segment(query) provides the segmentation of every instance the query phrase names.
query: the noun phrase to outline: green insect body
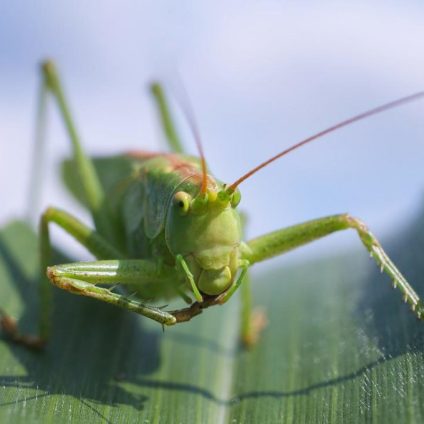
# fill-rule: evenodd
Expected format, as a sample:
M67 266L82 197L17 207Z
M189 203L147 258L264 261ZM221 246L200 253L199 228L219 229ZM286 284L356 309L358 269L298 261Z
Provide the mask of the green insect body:
M264 321L263 316L252 313L248 268L253 264L284 253L338 231L349 229L355 230L364 246L381 269L388 275L418 318L424 318L424 306L419 297L389 258L378 241L361 221L347 214L341 214L320 218L269 233L247 241L242 241L242 220L237 210L240 199L239 185L259 170L286 154L324 135L370 116L424 97L423 91L373 109L341 122L292 146L259 165L228 186L207 173L206 164L194 121L190 121L200 154L199 159L185 154L174 127L163 91L158 84L153 84L152 89L166 137L173 153L161 154L136 152L114 157L92 159L85 155L69 110L57 72L52 62L45 62L42 67L42 79L37 136L37 149L41 149L44 136L44 114L47 94L51 94L57 103L72 144L73 158L63 164L63 174L65 183L76 198L88 208L92 216L95 229L89 227L65 211L49 207L40 218L40 307L39 330L36 336L21 334L15 321L0 310L0 324L6 334L14 341L32 348L42 348L50 335L50 313L52 306L51 284L75 294L91 297L132 311L152 319L163 325L171 325L190 320L212 306L225 304L240 287L241 291L241 340L248 346L256 342ZM85 247L97 260L90 262L80 262L50 266L50 224L56 224ZM152 305L153 301L180 296L188 303L188 307L177 310L165 310ZM125 294L114 289L117 285L125 287Z
M207 194L199 198L199 189L202 178L202 170L198 159L180 154L133 154L121 157L120 161L127 161L128 165L117 181L112 181L107 196L112 208L114 225L124 237L115 236L115 243L120 243L126 257L159 260L166 266L176 267L176 256L181 255L187 264L200 291L207 295L217 295L225 291L232 283L239 267L240 258L241 228L239 215L235 207L240 196L238 190L232 196L226 195L224 185L208 174ZM176 294L175 285L180 292L191 288L184 275L179 276L174 273L171 280L160 283L150 281L143 285L136 285L129 289L143 298L169 297ZM114 158L107 158L108 162L113 163Z

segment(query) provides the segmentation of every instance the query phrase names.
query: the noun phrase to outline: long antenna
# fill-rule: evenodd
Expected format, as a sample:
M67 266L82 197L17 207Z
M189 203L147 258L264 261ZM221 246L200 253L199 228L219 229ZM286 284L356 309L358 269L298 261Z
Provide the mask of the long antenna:
M202 172L202 176L201 193L205 194L207 190L207 167L203 148L202 144L199 130L197 126L194 112L192 108L189 96L180 77L179 81L179 85L184 98L176 98L187 120L192 133L200 156Z
M242 176L229 186L227 190L232 192L244 181L261 169L290 152L302 146L326 135L358 121L362 120L374 115L419 99L424 97L424 91L416 93L379 106L340 122L309 137L295 144L260 164Z

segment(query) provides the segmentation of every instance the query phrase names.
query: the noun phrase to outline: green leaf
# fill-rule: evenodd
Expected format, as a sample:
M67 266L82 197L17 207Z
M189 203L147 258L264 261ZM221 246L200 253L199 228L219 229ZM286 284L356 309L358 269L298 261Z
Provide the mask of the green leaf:
M191 322L162 331L160 326L143 318L98 302L55 290L54 331L46 352L37 354L0 339L0 422L72 422L249 423L382 422L387 423L424 422L424 323L418 322L400 300L399 292L392 290L386 276L381 275L365 252L359 249L355 253L254 274L255 303L266 308L270 322L257 346L248 352L240 349L237 341L238 323L238 303L235 299L225 306L212 308ZM16 221L0 231L0 305L13 315L22 317L21 325L28 330L35 329L36 305L37 246L35 236L25 224ZM388 251L420 293L424 294L424 262L422 258L424 243L424 218L421 213L416 222L391 240Z

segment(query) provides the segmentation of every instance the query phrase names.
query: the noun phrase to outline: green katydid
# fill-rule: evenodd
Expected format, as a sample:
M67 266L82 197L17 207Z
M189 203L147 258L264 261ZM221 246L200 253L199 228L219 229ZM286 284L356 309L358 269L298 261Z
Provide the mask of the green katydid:
M54 63L47 61L42 66L42 82L38 138L42 139L46 95L51 94L56 101L72 144L73 156L67 170L74 180L72 191L89 209L93 218L95 229L90 228L63 210L51 207L43 213L40 222L41 271L47 270L47 275L41 278L39 331L36 336L21 335L14 320L2 312L1 322L3 329L13 340L35 348L42 347L48 339L50 331L51 283L72 293L90 297L122 307L152 319L163 325L172 325L190 320L208 307L225 304L240 287L242 292L241 338L246 345L254 344L262 321L253 319L249 282L247 272L251 265L291 250L340 230L354 229L371 256L399 290L418 318L424 317L424 305L416 293L388 257L377 240L361 221L346 214L329 216L278 230L246 242L242 242L242 224L237 208L240 201L239 185L259 170L288 153L324 135L370 116L424 97L423 91L367 111L335 125L296 144L257 166L231 184L224 184L207 173L206 162L193 120L189 119L200 154L200 159L185 154L173 123L163 90L159 84L153 84L151 88L172 154L134 153L102 159L90 159L83 150ZM49 227L53 222L81 243L98 260L91 262L80 262L49 266L50 246ZM177 310L166 310L147 304L155 299L181 296L188 303L187 307ZM125 294L114 290L116 284L125 287Z

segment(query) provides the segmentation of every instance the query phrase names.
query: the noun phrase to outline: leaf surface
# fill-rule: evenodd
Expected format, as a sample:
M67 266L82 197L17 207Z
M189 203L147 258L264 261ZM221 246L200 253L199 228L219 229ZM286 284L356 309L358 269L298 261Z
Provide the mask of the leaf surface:
M0 422L39 422L46 423L69 422L113 423L117 422L174 423L328 423L353 422L418 423L424 421L424 322L418 322L401 302L399 293L391 289L388 279L380 274L365 252L359 249L350 255L340 256L253 274L255 303L265 307L270 321L258 345L249 352L240 349L238 343L238 303L235 299L225 306L212 308L189 323L165 329L146 319L98 302L55 290L54 332L45 353L33 353L0 339ZM35 329L36 315L37 245L34 233L23 222L13 222L0 232L0 305L12 315L21 317L20 324L27 330ZM423 217L419 216L416 222L389 242L389 253L422 295L424 286L422 253L424 245Z

